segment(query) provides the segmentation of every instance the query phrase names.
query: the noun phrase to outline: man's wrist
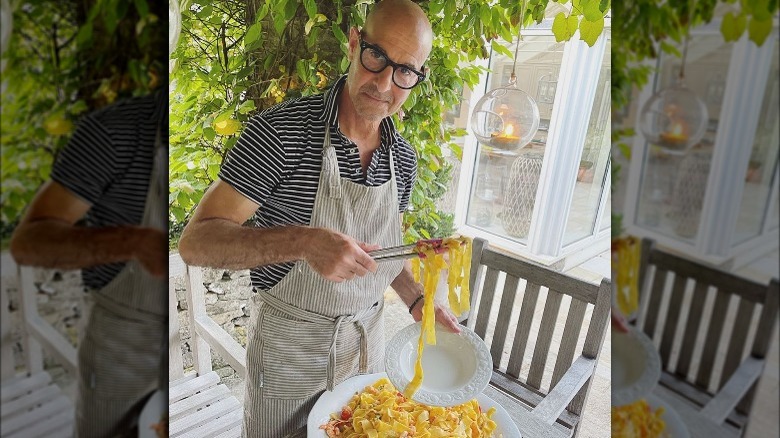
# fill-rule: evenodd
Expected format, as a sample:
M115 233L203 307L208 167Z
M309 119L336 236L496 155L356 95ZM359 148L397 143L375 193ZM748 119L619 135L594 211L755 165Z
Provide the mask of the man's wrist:
M423 300L424 296L425 295L419 295L409 306L409 313L412 314L416 306Z

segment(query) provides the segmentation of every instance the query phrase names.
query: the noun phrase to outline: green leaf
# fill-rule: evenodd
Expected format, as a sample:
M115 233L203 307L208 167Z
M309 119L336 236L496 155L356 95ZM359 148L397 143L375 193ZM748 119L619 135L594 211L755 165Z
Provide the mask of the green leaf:
M600 11L600 0L582 0L583 12L584 18L588 21L595 22L599 19L604 17L607 11Z
M342 44L346 44L347 42L347 38L345 34L339 26L339 25L334 22L331 27L334 35L338 41Z
M587 43L589 47L593 47L593 46L601 34L604 28L604 19L603 17L598 20L594 22L586 20L581 20L580 25L580 38Z
M574 14L570 14L566 19L567 29L569 36L567 40L574 36L579 26L580 20L578 16Z
M723 17L720 30L726 42L738 40L744 32L746 25L746 18L744 14L740 14L739 16L735 16L731 11Z
M315 16L317 13L317 8L316 1L314 0L303 0L304 7L310 20L313 20Z
M565 12L559 12L555 17L553 21L552 30L553 33L557 42L565 41L569 39L571 36L568 31L567 18Z
M141 17L143 18L147 16L149 12L149 8L147 3L146 0L134 0L135 7Z
M252 45L259 40L262 30L262 26L260 22L257 22L249 27L247 31L244 39L244 43L247 48Z
M491 19L491 13L490 8L491 7L486 4L481 4L479 7L479 12L480 20L481 20L483 24L488 23L490 23Z
M772 29L772 19L770 18L766 20L758 20L752 16L748 25L748 31L749 39L754 42L757 46L761 46L764 42L770 33Z
M284 17L285 21L291 20L295 15L297 11L299 5L298 0L286 0L284 12Z
M80 28L77 35L76 40L79 46L79 47L86 48L90 47L92 44L93 27L91 22L88 22Z
M261 21L265 18L269 11L268 3L266 1L260 8L257 12L256 15L256 22L260 22Z
M247 100L241 104L238 109L239 114L247 114L255 110L256 109L255 102L252 100Z
M682 56L681 53L676 46L666 41L662 41L660 45L661 48L664 52L675 55L675 56L680 57Z
M769 0L753 0L752 14L753 18L760 21L771 20L772 16L770 9ZM771 9L776 9L776 4L775 6Z
M214 129L210 127L203 129L203 135L205 139L209 141L213 141L215 139L216 133Z
M496 40L492 40L491 42L491 46L494 52L497 52L501 54L510 58L513 58L514 54L507 48Z

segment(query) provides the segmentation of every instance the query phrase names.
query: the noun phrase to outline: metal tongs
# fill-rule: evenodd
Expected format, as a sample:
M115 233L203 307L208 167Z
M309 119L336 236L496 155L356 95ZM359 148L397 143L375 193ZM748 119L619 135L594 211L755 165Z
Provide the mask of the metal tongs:
M445 249L441 246L444 239L438 238L440 239L424 239L412 244L383 248L368 252L368 255L372 257L376 262L381 262L402 259L420 257L424 258L426 256L420 250L426 246L432 246L437 253Z

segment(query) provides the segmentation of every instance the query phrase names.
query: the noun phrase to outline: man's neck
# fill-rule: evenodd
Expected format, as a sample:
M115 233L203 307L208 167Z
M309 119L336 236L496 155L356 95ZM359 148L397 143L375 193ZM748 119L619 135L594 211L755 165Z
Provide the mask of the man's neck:
M348 84L345 84L340 93L337 99L338 107L338 111L337 115L339 128L343 134L356 143L360 147L367 147L375 150L379 145L381 120L375 121L369 121L359 116L356 111L349 96Z

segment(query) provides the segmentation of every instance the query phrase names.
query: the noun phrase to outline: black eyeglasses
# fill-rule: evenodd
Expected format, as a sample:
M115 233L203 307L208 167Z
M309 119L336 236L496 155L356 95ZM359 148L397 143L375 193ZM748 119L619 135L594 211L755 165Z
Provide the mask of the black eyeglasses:
M374 73L379 73L389 66L393 67L393 73L392 78L395 85L403 89L411 89L425 79L425 74L414 69L410 66L396 63L390 60L384 51L377 46L364 41L361 32L360 41L360 58L362 66L367 70Z

